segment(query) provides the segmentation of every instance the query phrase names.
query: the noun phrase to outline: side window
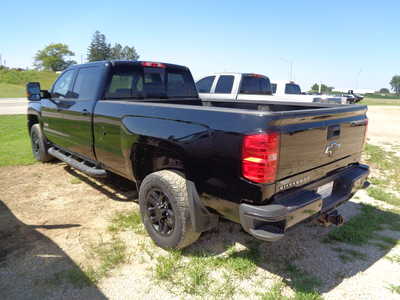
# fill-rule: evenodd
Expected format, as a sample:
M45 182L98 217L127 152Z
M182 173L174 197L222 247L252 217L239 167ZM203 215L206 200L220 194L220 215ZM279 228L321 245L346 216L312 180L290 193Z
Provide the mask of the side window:
M199 93L210 93L211 88L214 80L215 78L215 76L208 76L210 77L206 77L200 80L196 83L196 87L197 87Z
M60 78L58 78L53 87L52 92L52 98L68 98L72 97L71 86L72 88L72 82L75 71L73 70L69 70L62 74Z
M223 75L219 77L215 90L215 93L224 93L228 94L231 93L234 80L234 76L228 75Z
M111 81L105 95L105 99L112 99L129 98L142 96L143 90L143 78L138 71L129 71L125 72L121 71L122 72L117 72L113 74Z
M76 78L73 90L73 94L74 98L81 100L85 100L94 99L96 95L98 89L98 85L100 80L99 68L93 67L87 68L80 69L78 74Z

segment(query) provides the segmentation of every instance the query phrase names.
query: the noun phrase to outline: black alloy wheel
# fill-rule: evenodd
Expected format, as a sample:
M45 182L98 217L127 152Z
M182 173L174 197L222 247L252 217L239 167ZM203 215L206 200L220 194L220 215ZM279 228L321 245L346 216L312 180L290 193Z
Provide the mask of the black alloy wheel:
M175 214L171 205L170 201L167 196L160 189L154 188L148 192L146 201L147 203L147 214L150 220L151 224L155 231L162 235L167 236L171 235L174 230L175 226Z

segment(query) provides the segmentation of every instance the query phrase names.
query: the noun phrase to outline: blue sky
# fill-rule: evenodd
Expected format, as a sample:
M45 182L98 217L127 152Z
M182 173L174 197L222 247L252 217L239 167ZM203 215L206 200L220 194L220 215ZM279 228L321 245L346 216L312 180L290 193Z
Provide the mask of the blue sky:
M379 89L387 86L392 76L400 73L400 40L399 36L400 20L400 1L225 1L134 1L130 0L108 1L16 1L2 0L1 5L0 32L0 53L9 66L27 67L32 65L34 53L53 41L67 43L76 54L75 60L80 61L82 55L86 58L86 50L94 31L99 30L107 36L108 41L135 46L142 60L151 60L182 64L190 67L195 78L210 73L223 71L254 72L265 74L272 79L288 79L289 67L288 61L293 61L295 80L308 89L314 82L321 81L338 88L351 87Z

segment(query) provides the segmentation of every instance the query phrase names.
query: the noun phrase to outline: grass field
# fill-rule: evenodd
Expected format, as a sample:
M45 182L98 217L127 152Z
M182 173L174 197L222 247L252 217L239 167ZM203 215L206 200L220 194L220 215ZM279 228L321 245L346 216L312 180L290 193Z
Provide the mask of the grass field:
M32 70L26 71L4 70L0 70L0 98L18 98L26 96L25 89L25 83L32 81L41 82L41 89L49 89L54 81L58 75L54 72L44 71L36 71Z
M12 84L4 83L0 83L0 98L21 98L26 96L25 89L23 86Z
M33 164L35 161L32 154L31 149L29 137L27 130L26 119L26 115L15 115L11 116L5 115L7 116L0 116L0 166L15 165L26 165Z
M366 97L365 99L360 102L359 103L359 104L370 105L393 105L400 106L400 99L386 99L372 98Z

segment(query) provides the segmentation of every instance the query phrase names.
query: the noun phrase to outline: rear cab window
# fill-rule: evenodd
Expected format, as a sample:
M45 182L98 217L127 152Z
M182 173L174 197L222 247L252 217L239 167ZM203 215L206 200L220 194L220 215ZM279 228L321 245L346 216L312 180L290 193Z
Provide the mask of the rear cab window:
M198 98L193 79L189 71L183 68L166 67L143 67L137 64L133 65L127 64L125 65L118 65L113 68L112 74L107 90L106 88L105 99L135 99L158 98L166 99L171 98Z
M269 79L266 77L261 75L255 74L243 74L240 86L240 93L245 94L250 94L271 95L272 93L271 84Z
M292 83L290 83L285 85L285 94L296 94L300 95L301 94L301 90L299 85Z
M221 75L218 80L215 90L215 94L216 93L230 94L231 93L234 81L234 76L230 75Z

